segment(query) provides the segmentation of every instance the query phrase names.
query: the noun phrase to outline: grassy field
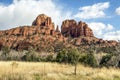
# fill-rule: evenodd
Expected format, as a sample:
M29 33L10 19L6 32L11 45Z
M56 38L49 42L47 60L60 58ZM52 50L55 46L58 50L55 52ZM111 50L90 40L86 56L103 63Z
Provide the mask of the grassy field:
M16 62L12 61L6 62L1 61L0 64L0 80L120 80L120 69L110 68L109 69L105 68L97 69L99 68L94 68L86 67L82 65L79 64L77 70L77 75L72 74L74 73L74 66L65 64L52 63L44 62Z

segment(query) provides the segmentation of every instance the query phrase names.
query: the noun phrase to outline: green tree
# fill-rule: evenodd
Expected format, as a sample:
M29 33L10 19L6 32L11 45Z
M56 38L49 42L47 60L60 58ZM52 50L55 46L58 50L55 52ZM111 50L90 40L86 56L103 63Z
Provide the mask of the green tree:
M64 49L60 51L59 50L59 54L58 52L56 59L58 63L59 62L62 63L60 62L69 63L75 66L74 71L75 76L76 75L77 67L77 65L79 61L79 51L77 49L73 48L68 48L70 49Z
M68 53L68 59L69 63L73 64L74 66L74 73L76 76L77 72L77 65L79 61L80 56L79 55L79 51L77 49L73 48L69 50Z
M93 54L92 53L86 54L88 53L85 53L81 55L79 61L84 64L87 65L91 66L92 67L96 67L97 66L97 62Z

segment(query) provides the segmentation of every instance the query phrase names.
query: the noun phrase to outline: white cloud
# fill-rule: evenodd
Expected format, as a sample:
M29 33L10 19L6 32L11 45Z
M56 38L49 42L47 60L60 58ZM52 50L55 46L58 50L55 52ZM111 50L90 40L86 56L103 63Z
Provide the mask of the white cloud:
M110 24L106 24L99 22L90 22L92 23L88 23L89 27L92 29L96 37L102 38L104 34L113 30L115 28Z
M57 26L57 24L60 25L62 20L67 19L65 18L70 18L71 14L71 12L66 10L64 10L64 8L56 3L54 0L14 0L13 3L7 6L3 5L0 5L0 30L13 28L13 27L25 25L31 25L33 20L40 14L43 13L51 17L53 21Z
M108 40L120 40L120 30L116 31L109 32L103 35L103 39Z
M105 16L104 10L108 8L109 8L110 4L109 6L109 2L103 2L105 3L100 3L94 4L91 6L80 7L79 9L80 11L75 15L73 16L76 18L87 19L96 18L100 18Z
M110 24L106 24L99 22L90 22L92 23L88 23L89 27L93 30L93 34L94 33L96 37L101 38L103 38L105 40L117 40L115 41L120 40L120 30L115 31L114 27Z
M117 15L120 15L120 7L119 7L118 8L117 7L115 11Z
M113 30L114 28L111 24L107 24L107 31Z

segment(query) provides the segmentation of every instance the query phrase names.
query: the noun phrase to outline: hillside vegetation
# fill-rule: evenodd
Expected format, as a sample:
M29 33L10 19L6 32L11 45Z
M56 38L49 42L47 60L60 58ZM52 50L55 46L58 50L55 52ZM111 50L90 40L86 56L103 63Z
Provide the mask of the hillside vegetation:
M48 62L17 62L11 61L5 62L1 61L0 64L0 80L120 80L120 69L114 68L108 68L110 69L104 68L93 68L81 65L82 64L78 64L77 71L77 75L72 74L74 73L74 66L73 66L69 64L50 63Z
M104 48L96 48L93 46L89 48L85 49L81 48L73 48L71 47L67 48L63 46L61 47L56 47L56 52L49 51L45 52L44 51L38 52L40 51L34 51L36 50L31 48L28 50L18 51L12 50L7 47L3 47L1 51L0 52L0 60L5 61L21 61L38 62L52 62L65 63L74 64L81 63L88 66L88 65L92 67L113 67L120 68L120 48L117 47L120 47L120 46Z

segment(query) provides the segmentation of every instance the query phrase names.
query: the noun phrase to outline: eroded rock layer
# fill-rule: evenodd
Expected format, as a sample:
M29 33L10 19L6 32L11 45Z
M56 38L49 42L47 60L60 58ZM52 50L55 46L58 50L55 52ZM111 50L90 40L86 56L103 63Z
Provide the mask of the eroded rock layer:
M86 23L81 21L77 23L75 20L67 20L63 21L61 28L61 33L58 26L57 26L55 30L55 26L53 22L52 21L51 17L49 17L44 14L41 14L33 21L32 26L22 26L15 28L7 30L1 31L0 32L0 50L3 46L7 46L13 49L20 50L28 49L32 47L38 50L43 48L46 49L50 49L48 48L54 49L54 46L60 42L61 42L66 45L75 46L83 45L87 47L88 46L92 44L97 44L95 45L103 47L110 46L114 46L118 43L115 41L108 41L94 37L93 31L90 29Z

